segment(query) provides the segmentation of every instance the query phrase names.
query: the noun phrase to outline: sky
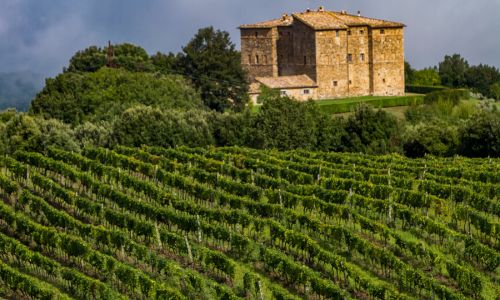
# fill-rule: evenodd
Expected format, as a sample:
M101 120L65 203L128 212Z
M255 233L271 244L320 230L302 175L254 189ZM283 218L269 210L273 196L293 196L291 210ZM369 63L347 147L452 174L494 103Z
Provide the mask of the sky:
M158 52L178 52L193 36L199 28L210 26L229 32L234 43L239 47L239 32L237 28L240 24L253 23L279 17L284 13L300 12L308 8L315 9L321 5L330 10L345 10L356 15L358 10L365 16L406 23L405 40L406 58L416 69L437 65L446 54L460 53L472 64L483 63L500 67L500 0L350 0L326 1L304 0L22 0L0 0L0 72L33 71L49 78L59 73L75 52L91 45L106 46L108 39L115 43L130 42L141 46L152 54Z

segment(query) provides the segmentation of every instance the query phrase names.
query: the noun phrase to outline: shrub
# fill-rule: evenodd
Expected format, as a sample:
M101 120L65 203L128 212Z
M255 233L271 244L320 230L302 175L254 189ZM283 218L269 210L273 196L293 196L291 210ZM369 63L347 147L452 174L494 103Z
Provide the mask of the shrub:
M146 145L166 147L173 147L183 145L193 147L212 145L214 143L208 122L207 112L198 110L190 111L169 110L165 111L158 108L143 106L138 106L126 110L114 123L112 135L115 142L127 146L132 146L137 147L142 145Z
M431 104L436 103L440 101L447 101L452 102L454 106L459 104L460 100L470 99L470 91L465 89L446 89L448 90L437 91L427 94L424 99L424 103L427 104Z
M458 152L462 155L470 157L500 157L500 112L496 111L497 110L491 111L482 110L471 117L459 131L459 137L460 143Z
M399 142L400 136L399 125L396 118L388 113L381 110L376 111L371 107L365 104L361 104L356 109L355 113L347 119L345 126L346 134L342 140L342 146L344 151L353 152L362 152L366 153L379 154L399 151Z
M264 99L264 103L257 116L255 122L255 127L261 136L258 138L261 139L260 144L255 146L266 148L275 148L281 150L298 149L296 148L307 149L314 149L317 142L317 118L320 113L316 105L313 101L301 102L285 97L281 97L277 96Z
M444 90L449 88L442 86L435 86L415 85L406 85L406 87L405 89L407 93L429 94L430 93Z
M414 158L418 157L422 157L428 154L439 156L451 156L455 154L458 143L458 137L457 128L448 124L443 123L420 123L416 125L407 127L403 137L403 149L406 156Z
M75 73L69 72L58 75L55 79L48 79L46 85L31 104L31 112L40 114L47 118L54 118L59 119L66 123L77 125L87 121L110 120L130 107L140 104L166 108L183 108L187 109L203 107L199 94L181 77L172 75L159 76L149 73L130 72L123 69L116 69L103 68L93 73Z

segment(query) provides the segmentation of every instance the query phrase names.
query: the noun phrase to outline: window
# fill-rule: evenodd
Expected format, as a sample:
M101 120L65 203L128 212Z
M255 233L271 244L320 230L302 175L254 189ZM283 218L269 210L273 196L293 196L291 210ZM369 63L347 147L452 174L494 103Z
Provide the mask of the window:
M384 77L383 82L384 83L386 83L386 79Z
M364 34L364 30L360 30L359 32L361 36L362 35Z
M261 63L259 61L259 55L256 55L256 64L257 64Z
M333 86L336 87L338 86L338 81L333 81Z
M339 30L336 30L336 37L339 37L340 35L340 34Z
M287 91L285 90L281 90L280 93L281 96L283 97L287 96Z
M307 64L307 56L304 56L304 65Z
M347 60L350 64L351 63L353 59L352 54L348 54L347 56Z
M385 30L383 29L381 29L380 32L380 34L383 34L381 35L385 34Z
M362 53L360 55L360 61L364 61L365 59L365 55L366 54Z
M258 36L258 32L256 30L255 35L256 39Z
M351 30L348 30L347 32L350 37L351 34Z
M251 64L252 62L252 60L251 55L248 55L248 63Z
M304 95L309 95L310 94L310 90L308 89L304 89L303 92Z
M267 55L264 55L263 57L264 61L264 65L265 63L267 65L268 61L267 63Z
M349 80L348 84L349 83L350 86L352 84L352 80Z

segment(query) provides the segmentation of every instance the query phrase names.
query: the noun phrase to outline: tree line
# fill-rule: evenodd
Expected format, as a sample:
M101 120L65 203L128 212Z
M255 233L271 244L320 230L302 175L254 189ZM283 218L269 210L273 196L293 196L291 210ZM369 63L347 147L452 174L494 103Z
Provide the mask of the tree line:
M471 66L458 55L447 56L439 67L415 71L406 63L406 75L410 83L420 85L448 85L450 89L427 94L424 105L410 107L406 112L404 120L399 120L389 113L361 104L350 116L340 117L325 113L312 101L301 103L287 97L281 97L279 91L263 90L259 100L263 105L257 113L253 111L247 95L248 85L239 54L227 33L208 27L200 30L180 53L157 53L151 56L141 47L130 44L110 45L106 47L92 46L76 53L58 76L47 80L44 89L36 96L27 114L6 111L0 114L0 151L8 154L20 149L45 152L51 144L76 152L86 146L110 147L119 144L127 146L148 145L166 147L189 146L241 146L254 148L287 150L294 149L382 154L396 152L417 158L429 154L439 156L500 156L500 113L494 103L483 101L479 105L462 100L470 98L468 92L455 88L466 87L481 93L479 83L472 85L473 78L489 78L486 84L498 79L498 69L486 66ZM495 84L487 85L490 92L495 91Z

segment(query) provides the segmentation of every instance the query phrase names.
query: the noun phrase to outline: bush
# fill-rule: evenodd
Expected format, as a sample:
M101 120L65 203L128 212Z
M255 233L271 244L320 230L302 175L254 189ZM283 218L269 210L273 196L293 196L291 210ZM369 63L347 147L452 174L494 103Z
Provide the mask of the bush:
M399 151L399 144L400 136L399 125L396 118L388 113L381 110L376 110L365 104L361 104L356 109L355 114L349 117L345 125L346 134L342 140L342 146L344 151L353 152L359 152L375 154L380 154Z
M407 93L430 94L428 93L430 93L444 90L449 88L442 86L435 86L415 85L406 85L405 89Z
M254 146L265 148L275 148L280 150L301 149L314 149L317 142L317 118L320 113L316 105L313 101L301 102L285 97L282 98L278 96L264 99L264 103L257 116L255 122L255 127L260 135Z
M115 121L112 134L114 142L123 145L137 147L143 145L169 147L182 146L197 147L211 145L214 143L208 122L208 112L196 110L190 111L169 110L165 111L158 108L143 106L137 106L127 110Z
M80 149L76 140L75 140L73 131L69 126L55 119L46 120L38 116L32 116L21 113L14 116L1 126L0 139L2 143L1 148L2 153L11 154L18 150L34 151L43 153L51 146L55 146L72 151L79 151Z
M86 121L110 120L132 106L141 104L163 108L180 108L189 109L203 107L199 94L181 77L172 75L159 76L149 73L142 73L130 72L123 69L115 69L103 68L93 73L64 73L59 75L54 79L48 79L45 88L36 97L31 106L31 112L40 114L47 118L55 118L74 125L80 124Z
M470 118L463 127L460 128L459 133L459 139L460 141L458 153L462 155L470 157L500 157L500 113L496 110L490 111L482 110Z
M238 146L251 145L256 135L255 129L253 125L253 120L254 118L250 110L245 110L244 112L238 113L219 113L215 112L209 115L209 122L216 146Z
M407 127L403 137L403 149L406 156L414 158L425 156L427 154L438 156L451 156L455 154L458 143L458 135L457 128L444 123L420 123L416 125Z
M424 104L432 104L437 102L442 101L452 102L454 106L458 105L460 102L460 100L465 100L470 98L470 91L465 89L448 89L446 90L438 91L427 94L424 99Z

